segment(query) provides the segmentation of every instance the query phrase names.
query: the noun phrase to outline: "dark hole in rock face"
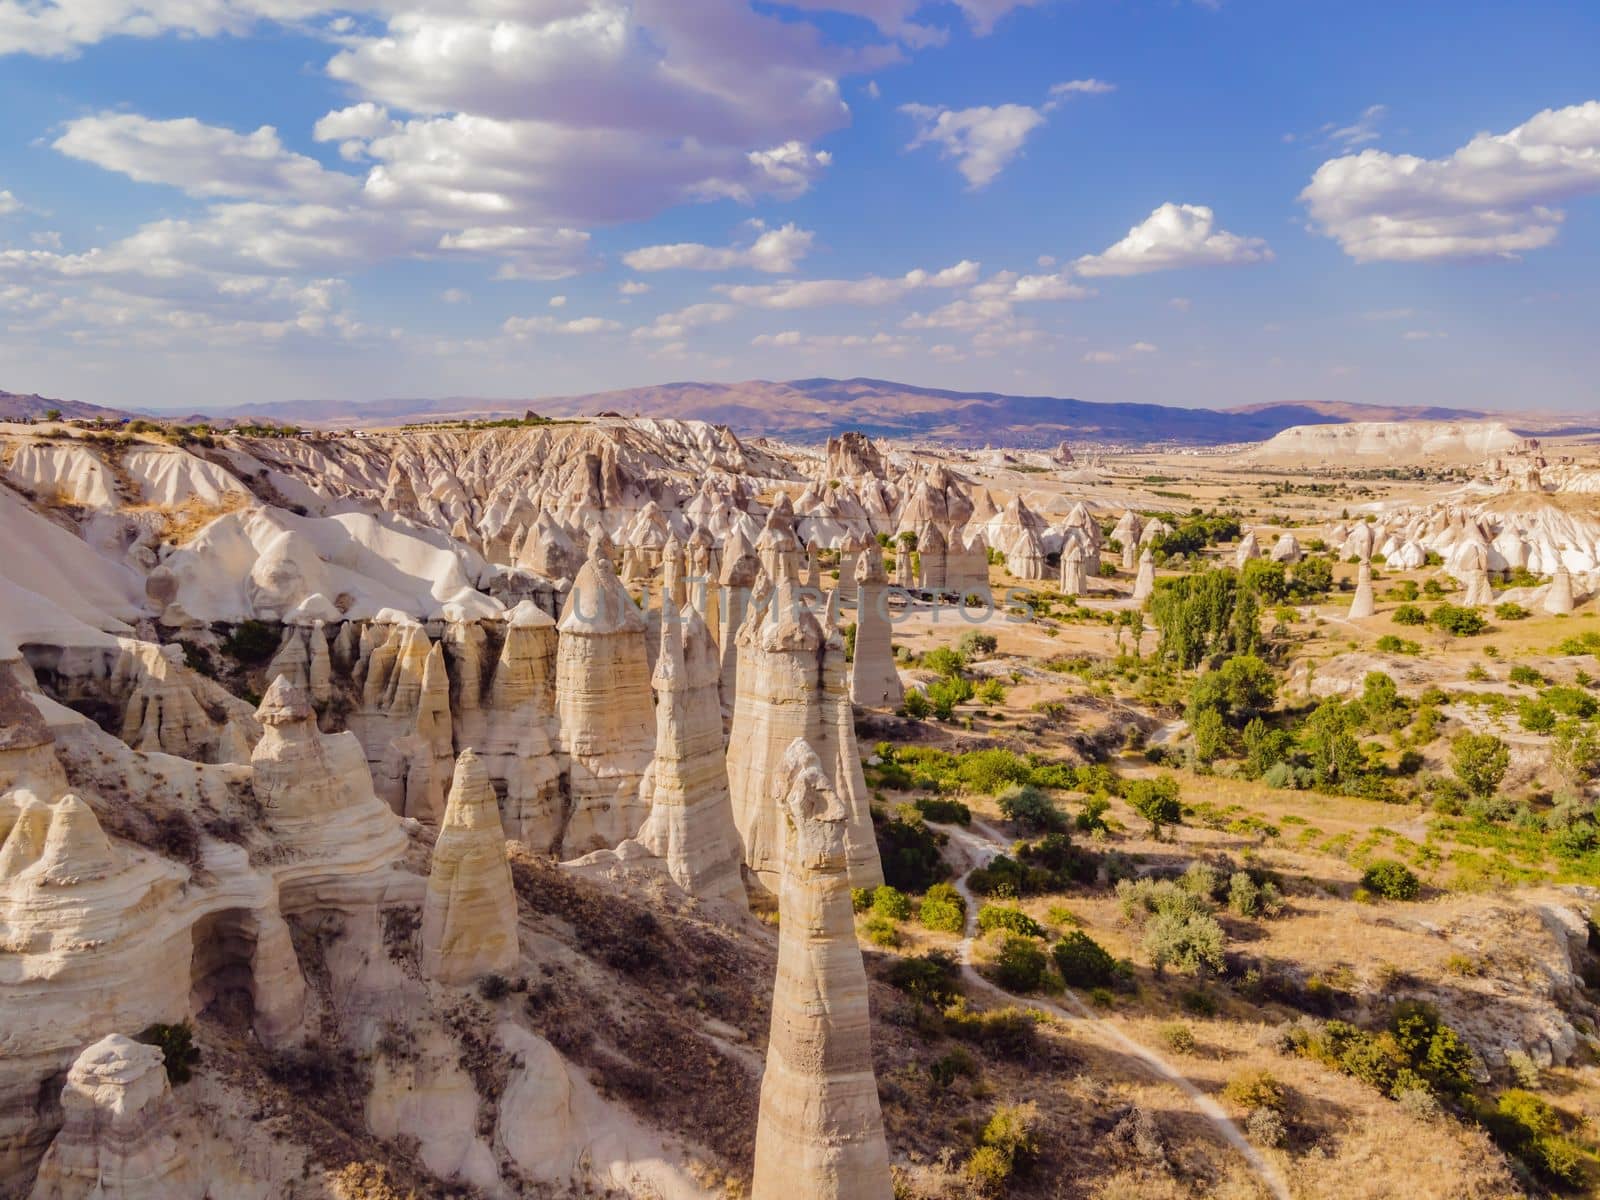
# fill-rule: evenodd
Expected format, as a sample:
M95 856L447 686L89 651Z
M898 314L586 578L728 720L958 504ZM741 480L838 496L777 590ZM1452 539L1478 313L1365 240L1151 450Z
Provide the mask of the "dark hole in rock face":
M247 909L229 909L204 916L193 928L193 956L191 962L191 1012L239 1030L250 1030L255 1014L254 962L258 933L257 921Z

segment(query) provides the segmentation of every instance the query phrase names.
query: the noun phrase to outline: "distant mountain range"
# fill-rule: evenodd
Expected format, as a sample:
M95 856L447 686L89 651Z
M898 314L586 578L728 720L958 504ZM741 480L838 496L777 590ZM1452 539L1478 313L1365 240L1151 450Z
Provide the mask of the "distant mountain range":
M41 419L48 413L58 411L64 419L95 419L120 420L135 415L130 412L86 403L52 399L33 394L19 394L0 390L0 420L26 420Z
M257 420L323 426L377 426L443 419L520 416L529 411L548 417L579 417L603 413L703 420L730 426L738 434L813 443L850 428L873 435L965 445L1051 446L1058 442L1163 443L1197 446L1262 441L1292 426L1364 421L1483 420L1498 414L1440 407L1406 407L1333 402L1257 404L1221 410L1148 404L1092 402L1069 398L944 390L881 380L815 378L782 382L758 380L739 383L680 382L616 391L526 400L463 398L356 401L292 401L250 406L215 415L219 421ZM0 393L0 417L37 415L54 406L69 416L121 415L112 410ZM1557 432L1561 421L1511 417L1521 433ZM1560 432L1592 432L1591 427Z
M518 415L530 410L547 417L577 417L603 413L704 420L729 426L742 436L768 436L795 441L818 441L849 428L873 435L967 445L1049 446L1061 441L1209 445L1263 440L1293 425L1369 420L1480 419L1485 413L1438 408L1414 409L1348 404L1276 404L1221 411L1149 404L1099 403L1068 398L953 391L867 378L843 379L815 378L782 382L760 380L737 383L678 382L616 391L512 401L460 398L332 403L293 402L249 407L229 416L313 424L391 424L417 420Z

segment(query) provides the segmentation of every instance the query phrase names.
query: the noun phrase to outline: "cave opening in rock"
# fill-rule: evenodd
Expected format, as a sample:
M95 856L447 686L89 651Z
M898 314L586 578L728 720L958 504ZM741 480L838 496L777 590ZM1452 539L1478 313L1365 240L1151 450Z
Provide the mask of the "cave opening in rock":
M191 1012L241 1030L250 1030L255 1016L254 960L258 936L258 922L249 909L235 908L209 914L196 923L192 930L193 950L191 965Z

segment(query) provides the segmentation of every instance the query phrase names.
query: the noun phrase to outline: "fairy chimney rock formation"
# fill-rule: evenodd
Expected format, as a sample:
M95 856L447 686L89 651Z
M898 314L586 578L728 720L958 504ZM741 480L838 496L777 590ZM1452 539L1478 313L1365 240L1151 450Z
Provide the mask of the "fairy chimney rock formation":
M1375 612L1375 604L1370 561L1363 560L1359 565L1356 589L1348 614L1350 619L1363 619L1373 616Z
M566 772L567 822L561 840L561 856L574 857L599 849L613 847L636 832L647 815L639 799L639 784L654 752L652 697L645 641L647 621L606 558L594 556L581 568L567 599L559 625L556 672L556 708L560 742Z
M866 975L854 932L846 843L847 814L816 755L803 739L793 741L777 765L774 794L780 824L779 951L766 1070L763 1074L751 1200L887 1200L894 1194L872 1060Z
M1142 603L1152 595L1154 589L1155 573L1152 550L1147 544L1141 552L1138 564L1138 572L1132 596L1134 603Z
M1569 614L1573 613L1575 602L1571 575L1564 561L1558 561L1551 583L1545 595L1543 606L1546 612L1554 615Z
M474 750L468 748L459 755L447 806L433 852L423 909L421 930L422 966L426 975L445 983L464 983L485 973L507 970L518 956L517 909L497 800L487 772Z
M39 1167L30 1200L201 1200L207 1185L185 1151L161 1050L114 1033L87 1047L71 1065L61 1096L62 1125Z
M1062 554L1060 568L1060 590L1063 595L1073 597L1081 596L1085 589L1084 558L1082 548L1076 539L1069 538Z
M796 584L783 583L763 608L754 608L739 634L738 688L728 750L729 791L747 865L763 886L774 891L781 871L781 829L773 789L780 762L789 745L798 737L812 745L820 756L833 789L845 805L853 886L874 887L882 882L882 870L870 821L870 803L855 739L841 635L833 628L826 629L808 609Z
M554 684L558 637L554 620L530 601L523 601L508 614L503 641L482 709L461 715L457 722L460 742L474 746L497 791L503 796L502 819L506 835L538 851L548 852L559 836L561 823L560 767L555 750L555 709Z
M743 906L746 898L741 879L742 853L729 795L721 713L719 654L704 622L694 606L685 606L679 613L663 613L659 651L652 683L657 696L655 756L641 783L641 798L650 813L635 841L687 893L699 899L729 901Z
M857 596L854 652L850 672L850 694L853 702L864 707L898 709L904 700L903 688L894 662L891 636L892 630L887 602L887 581L881 553L874 547L858 557L854 572Z

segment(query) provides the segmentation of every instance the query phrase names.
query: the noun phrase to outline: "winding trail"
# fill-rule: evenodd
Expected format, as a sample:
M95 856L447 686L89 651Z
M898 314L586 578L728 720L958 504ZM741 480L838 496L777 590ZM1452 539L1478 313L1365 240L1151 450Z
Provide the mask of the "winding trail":
M1287 1185L1277 1167L1262 1156L1214 1099L1199 1089L1162 1055L1134 1040L1113 1021L1096 1015L1070 988L1063 991L1064 1003L1030 995L1007 992L981 975L973 964L973 949L977 934L978 899L969 886L970 871L987 864L1010 843L1002 834L976 818L969 829L953 825L937 826L964 850L970 865L953 884L967 903L966 925L959 951L963 979L971 988L1002 1000L1043 1011L1076 1023L1077 1028L1143 1063L1151 1073L1178 1088L1201 1115L1208 1120L1222 1139L1239 1152L1276 1200L1293 1200Z

